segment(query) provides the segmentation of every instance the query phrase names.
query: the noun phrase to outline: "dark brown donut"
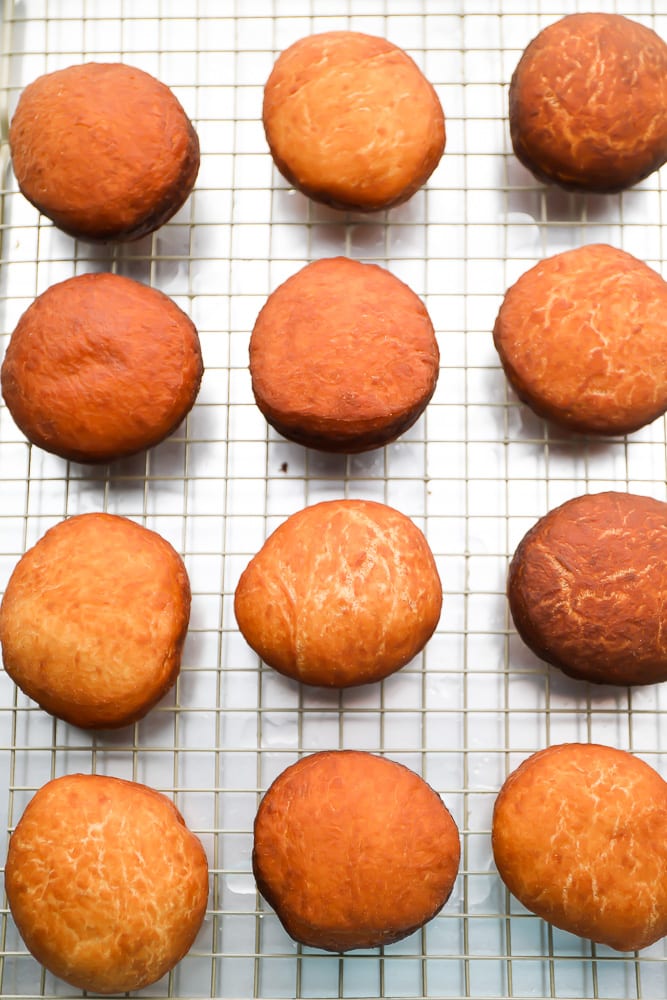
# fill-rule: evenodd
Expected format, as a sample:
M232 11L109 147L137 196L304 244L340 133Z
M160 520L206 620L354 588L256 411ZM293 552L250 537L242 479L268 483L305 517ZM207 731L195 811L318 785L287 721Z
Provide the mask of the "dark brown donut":
M657 170L667 159L667 45L654 31L640 23L617 14L593 12L568 15L543 29L526 48L511 79L509 94L509 119L512 144L517 158L542 181L554 182L568 189L607 193L623 190Z

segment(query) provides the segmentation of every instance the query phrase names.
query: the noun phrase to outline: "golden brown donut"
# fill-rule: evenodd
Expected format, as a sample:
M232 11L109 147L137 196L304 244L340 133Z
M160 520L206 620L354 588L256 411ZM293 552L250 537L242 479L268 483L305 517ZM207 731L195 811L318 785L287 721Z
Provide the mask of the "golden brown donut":
M507 888L526 908L561 929L621 951L641 950L667 934L667 784L653 768L626 751L600 745L575 743L552 746L527 758L506 780L496 800L492 825L492 847L498 871Z
M241 575L236 589L234 609L239 628L251 647L274 669L303 683L339 688L378 681L402 667L423 648L438 624L442 601L442 589L435 561L424 535L408 517L381 502L341 499L314 504L290 516L272 534Z
M131 241L149 234L168 221L185 202L195 183L200 160L198 136L170 88L139 68L123 64L90 62L61 69L36 78L22 93L11 122L9 138L13 169L23 195L67 234L90 241Z
M514 553L508 576L508 596L511 613L518 633L536 655L574 677L605 684L649 684L667 680L667 503L648 497L618 492L606 492L573 498L546 514L527 532Z
M618 436L635 431L667 411L667 284L657 272L626 252L603 244L590 244L548 257L525 272L506 292L494 326L494 342L507 377L518 397L539 415L574 432Z
M159 443L177 428L195 403L202 376L203 364L198 334L191 320L171 299L158 290L111 272L79 275L49 287L23 313L9 341L0 374L3 397L16 424L32 443L65 459L85 463L104 463L139 452Z
M187 828L180 813L167 797L144 785L107 776L76 774L49 781L31 799L11 836L5 872L5 885L11 912L21 936L32 955L53 974L80 989L109 995L143 988L164 976L188 952L204 920L208 895L208 868L206 855L198 838Z
M332 31L305 37L288 47L278 58L264 88L263 121L267 141L277 168L291 184L314 200L339 208L371 212L389 208L407 200L426 182L439 162L445 147L445 119L436 91L405 51L385 39L353 31Z
M567 189L611 193L633 186L667 161L667 44L653 31L641 23L613 13L592 12L569 15L544 28L526 48L511 79L509 94L510 134L516 157L542 181L553 182Z
M253 868L259 891L274 909L290 937L303 944L332 951L379 947L402 939L425 924L439 912L451 894L458 871L460 848L457 826L437 793L418 774L388 759L362 751L332 751L312 754L286 769L271 785L261 802L254 824Z
M424 304L410 288L384 268L341 257L322 259L308 264L273 291L259 313L250 340L250 370L255 401L269 423L284 436L303 445L324 451L349 453L362 452L390 443L416 422L434 393L439 371L439 350L432 323Z
M191 595L187 573L181 557L162 536L126 518L104 513L75 515L48 530L17 562L0 605L0 642L5 670L20 688L48 712L79 727L98 729L124 726L143 717L174 684L180 669L182 649L189 621Z

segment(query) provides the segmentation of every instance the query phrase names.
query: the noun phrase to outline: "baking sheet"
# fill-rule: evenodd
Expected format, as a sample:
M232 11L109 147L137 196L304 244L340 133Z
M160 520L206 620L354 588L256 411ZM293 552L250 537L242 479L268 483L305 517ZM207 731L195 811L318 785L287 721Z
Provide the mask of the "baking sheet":
M70 464L29 446L0 403L0 590L24 549L65 516L98 509L126 515L164 534L185 557L193 589L192 618L179 685L144 721L117 733L90 735L47 717L0 673L0 853L34 789L58 774L95 771L143 781L171 795L208 849L212 893L205 923L191 952L172 974L141 993L153 997L651 997L667 997L665 944L625 956L552 929L508 896L494 871L488 838L494 797L506 774L532 751L560 740L591 740L631 749L667 776L665 690L594 688L551 671L523 648L509 622L504 593L507 563L519 539L536 518L566 498L613 487L667 499L667 427L663 418L629 437L600 442L555 432L521 406L506 385L489 334L506 285L542 256L587 242L605 241L633 252L667 276L667 176L664 170L621 196L572 195L540 185L513 159L506 122L507 82L525 44L546 24L577 9L614 11L640 19L667 38L665 0L576 3L569 0L155 0L19 0L2 5L1 95L10 114L23 86L41 73L87 59L124 61L150 71L172 87L196 125L203 151L196 191L176 217L155 235L122 248L92 247L56 232L19 194L10 170L4 175L0 306L2 350L23 309L52 282L87 271L112 270L150 283L173 297L199 327L206 369L199 400L184 426L149 454L100 468ZM454 894L441 914L421 931L390 947L341 957L296 946L257 894L250 869L251 827L259 798L275 775L304 753L339 747L379 752L416 770L442 795L462 831L462 863ZM338 694L305 689L263 667L237 632L231 604L238 575L272 529L305 504L336 497L378 498L410 515L425 532L436 557L446 595L439 628L423 654L383 684ZM424 417L400 441L375 452L350 458L321 455L286 442L268 428L253 402L247 366L248 337L268 292L309 260L337 254L383 264L424 298L436 328L443 361L437 391ZM262 87L278 52L304 34L347 27L385 36L410 51L437 89L447 117L447 152L427 186L403 206L371 218L329 210L292 191L271 165L260 122ZM4 905L0 930L0 992L3 997L79 996L29 957Z

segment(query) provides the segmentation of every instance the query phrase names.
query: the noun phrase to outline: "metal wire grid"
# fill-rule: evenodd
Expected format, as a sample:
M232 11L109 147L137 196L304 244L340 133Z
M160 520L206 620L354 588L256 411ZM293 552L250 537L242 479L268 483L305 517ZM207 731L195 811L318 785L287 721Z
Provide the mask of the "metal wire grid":
M667 969L663 944L626 957L549 928L508 897L494 871L488 842L494 796L508 771L533 750L564 739L594 740L632 749L667 775L663 742L665 697L659 686L635 691L592 688L549 671L522 647L511 627L503 594L507 561L520 537L541 513L570 496L606 488L629 489L667 499L667 428L663 419L628 438L601 443L556 433L526 411L507 389L489 335L504 290L526 267L547 253L599 239L621 246L665 272L665 172L622 195L598 200L542 188L510 154L505 117L507 81L524 45L544 24L576 9L611 10L641 19L667 38L667 11L662 0L578 3L549 0L533 5L517 0L196 0L186 6L173 0L18 0L3 7L2 92L10 112L23 86L41 72L86 59L119 59L145 68L172 86L196 124L204 154L196 191L177 217L153 237L118 249L90 247L61 235L26 204L9 172L2 187L4 212L0 300L4 343L26 305L52 282L83 271L109 268L150 283L171 295L192 317L200 330L206 371L198 403L181 430L151 453L101 469L65 463L28 446L0 403L0 589L24 550L63 516L100 508L132 517L163 533L185 557L193 589L193 613L180 684L146 720L118 733L90 736L49 718L0 677L0 851L33 791L55 774L91 770L144 781L172 795L207 847L212 872L208 918L191 953L149 996L226 997L665 997ZM460 827L463 849L461 874L446 910L419 933L384 950L338 957L296 947L256 893L250 870L251 827L259 797L275 775L301 754L332 747L355 747L383 753L417 770L440 792ZM441 570L446 599L440 626L421 657L383 684L339 694L304 689L262 667L237 633L231 605L239 573L273 527L303 505L339 495L382 499L409 514L425 530ZM438 388L424 418L397 443L372 454L346 458L319 455L289 444L267 429L251 398L246 343L257 313L271 289L309 260L338 253L385 265L423 296L436 326L443 360ZM302 35L339 26L384 35L409 50L437 87L447 116L448 152L426 188L398 210L371 218L332 212L290 191L271 166L259 120L262 88L277 52ZM0 928L1 996L67 996L73 992L28 957L5 907Z

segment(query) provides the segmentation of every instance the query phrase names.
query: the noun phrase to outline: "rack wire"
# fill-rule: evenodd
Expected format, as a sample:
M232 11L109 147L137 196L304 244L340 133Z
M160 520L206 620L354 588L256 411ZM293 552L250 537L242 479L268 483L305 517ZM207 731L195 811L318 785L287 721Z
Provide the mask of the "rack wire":
M661 685L635 690L588 686L549 669L523 647L510 624L504 592L508 560L526 529L545 511L571 497L612 487L667 499L667 427L664 417L631 436L601 442L557 432L527 411L507 388L490 334L505 287L542 256L587 242L605 241L628 250L666 274L667 192L664 170L617 197L567 194L537 183L511 154L506 117L507 85L522 49L542 26L573 10L606 10L633 16L667 37L664 0L224 0L4 0L0 70L3 132L23 86L43 72L85 60L122 60L151 72L172 87L196 125L203 151L197 189L177 216L153 236L122 247L92 247L61 234L19 194L2 141L0 312L3 349L22 311L51 283L78 273L108 269L148 282L173 297L199 328L206 369L198 402L182 428L150 453L101 468L70 464L29 446L0 402L0 591L21 554L53 524L72 514L101 509L128 516L164 534L184 556L194 591L191 624L178 686L144 721L119 732L90 735L46 716L0 672L0 859L23 808L39 785L63 772L94 771L143 781L171 795L205 845L212 871L208 916L191 952L170 975L141 994L156 997L533 997L665 998L667 965L664 943L626 956L551 928L508 896L494 870L489 839L492 804L505 775L532 751L560 740L592 740L631 749L667 776L667 698ZM384 949L338 956L296 946L257 894L250 867L252 824L260 795L283 768L307 752L341 747L379 752L416 770L441 794L462 832L462 863L454 894L440 915L410 938ZM306 689L263 666L238 634L231 604L238 575L272 529L305 504L339 496L381 499L408 514L427 533L446 592L440 625L423 654L382 684L340 693ZM308 261L337 253L382 264L408 283L426 302L438 334L442 364L437 391L423 418L396 443L363 456L326 456L289 443L269 429L254 404L247 367L249 333L265 298L277 284ZM372 217L329 211L290 189L271 164L261 125L262 88L275 58L286 45L307 33L345 27L385 36L409 51L436 87L447 117L447 152L428 184L405 205ZM80 995L41 969L20 940L5 903L0 920L0 992L3 998Z

